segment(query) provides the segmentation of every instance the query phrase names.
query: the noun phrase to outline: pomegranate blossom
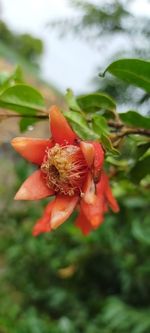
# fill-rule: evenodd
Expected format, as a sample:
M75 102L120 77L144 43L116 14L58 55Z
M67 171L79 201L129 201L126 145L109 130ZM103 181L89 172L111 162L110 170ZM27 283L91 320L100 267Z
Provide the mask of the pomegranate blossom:
M15 200L39 200L46 197L55 197L46 207L43 215L36 223L33 229L33 235L36 236L41 233L50 231L56 228L66 221L75 209L79 212L74 225L80 228L84 235L87 235L92 229L96 229L104 220L104 215L108 210L109 206L115 212L119 211L118 205L112 193L107 176L103 169L104 153L102 146L99 142L88 142L80 140L70 126L60 111L57 106L52 106L50 110L50 128L52 136L50 139L37 139L21 137L12 139L12 145L16 151L29 161L37 165L38 169L30 176L24 182L16 194Z

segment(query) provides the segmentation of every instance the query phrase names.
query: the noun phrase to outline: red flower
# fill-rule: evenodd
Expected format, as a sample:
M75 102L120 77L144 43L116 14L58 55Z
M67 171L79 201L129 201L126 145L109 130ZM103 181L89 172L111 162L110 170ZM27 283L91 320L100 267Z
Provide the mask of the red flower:
M57 228L60 225L68 218L77 206L79 214L76 220L76 226L80 228L84 234L88 234L91 229L96 228L103 222L104 214L110 206L114 212L118 212L119 208L109 186L108 177L102 169L104 158L104 152L99 142L87 142L79 140L75 133L74 133L64 117L56 106L53 106L50 111L50 126L52 137L51 139L16 138L12 140L12 146L27 160L38 165L39 169L32 174L21 186L15 197L16 200L38 200L50 196L55 196L55 199L48 204L43 215L37 222L33 230L33 235L35 236L43 232L47 232Z

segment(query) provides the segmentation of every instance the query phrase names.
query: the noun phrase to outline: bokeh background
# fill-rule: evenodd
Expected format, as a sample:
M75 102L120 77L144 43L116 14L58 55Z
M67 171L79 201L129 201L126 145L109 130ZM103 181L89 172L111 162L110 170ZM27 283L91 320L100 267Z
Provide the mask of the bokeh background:
M121 156L122 164L114 164L113 168L117 167L117 171L112 180L112 187L122 209L118 215L108 214L104 223L100 229L85 237L73 226L74 216L60 228L51 234L45 234L33 239L31 233L32 227L41 214L47 201L23 203L13 201L14 194L24 179L30 174L34 168L12 151L9 142L12 137L21 135L17 121L8 119L0 123L0 221L1 229L0 262L0 333L150 333L150 267L149 263L150 243L149 214L149 196L147 178L139 186L136 182L136 173L131 180L126 175L127 165L132 164L139 154L134 140L129 137L124 145ZM136 107L143 113L149 113L149 96L139 89L135 89L109 77L101 80L98 76L111 61L124 57L141 57L149 60L150 44L150 1L138 0L133 1L123 0L113 1L47 0L0 0L0 71L12 71L17 63L23 68L26 80L41 91L45 98L48 106L55 103L61 106L65 105L63 95L68 87L73 89L76 95L92 91L105 91L117 99L119 112L128 107ZM29 127L23 136L48 137L48 123L43 121Z

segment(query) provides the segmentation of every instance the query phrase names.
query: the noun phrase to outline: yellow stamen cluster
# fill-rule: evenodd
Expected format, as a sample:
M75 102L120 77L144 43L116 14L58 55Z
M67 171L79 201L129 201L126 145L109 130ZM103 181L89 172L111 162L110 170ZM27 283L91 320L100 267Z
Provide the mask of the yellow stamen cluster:
M86 162L82 153L79 147L72 145L61 146L57 144L52 148L47 150L44 160L41 166L41 169L44 175L46 180L47 186L51 188L55 191L66 195L73 196L73 195L81 192L81 188L85 179L88 170Z

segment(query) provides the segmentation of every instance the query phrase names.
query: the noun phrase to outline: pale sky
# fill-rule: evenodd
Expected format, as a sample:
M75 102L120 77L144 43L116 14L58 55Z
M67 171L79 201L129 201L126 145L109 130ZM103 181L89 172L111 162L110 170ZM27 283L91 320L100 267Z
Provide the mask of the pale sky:
M64 92L69 86L77 93L85 92L93 88L91 81L90 80L97 65L101 63L100 53L97 49L92 50L90 45L85 42L73 38L73 37L61 40L58 37L56 33L50 31L49 27L46 27L46 23L53 19L62 18L67 16L71 18L74 13L73 9L69 5L69 1L65 0L1 0L2 8L2 17L16 32L29 32L43 38L46 46L45 53L42 62L42 74L44 78L53 83ZM150 16L150 1L146 0L131 0L132 10L138 14L143 13ZM98 4L101 0L92 0L90 1Z

